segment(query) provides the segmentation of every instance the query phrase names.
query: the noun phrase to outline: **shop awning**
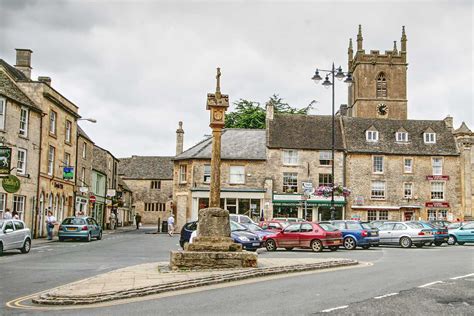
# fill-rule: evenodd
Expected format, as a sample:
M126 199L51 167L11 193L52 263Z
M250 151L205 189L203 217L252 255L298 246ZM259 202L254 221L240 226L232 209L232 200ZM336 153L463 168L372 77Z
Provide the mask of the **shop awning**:
M274 206L288 206L303 205L306 201L307 205L327 206L331 206L331 197L317 196L311 196L310 198L306 199L303 194L274 194L273 197L272 202ZM341 206L346 204L345 198L341 196L334 196L334 205Z

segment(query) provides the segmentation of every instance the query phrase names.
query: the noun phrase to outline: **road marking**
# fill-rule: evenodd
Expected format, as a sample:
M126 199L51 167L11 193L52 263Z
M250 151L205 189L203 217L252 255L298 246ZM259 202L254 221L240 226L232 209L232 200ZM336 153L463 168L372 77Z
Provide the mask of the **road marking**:
M470 273L472 274L462 275L464 276L459 276L451 278L449 279L454 280L455 280L464 278L472 276L474 276L474 273Z
M32 247L31 251L32 250L35 250L45 248L51 247L49 246L40 246L38 247Z
M343 305L345 306L341 306L328 309L320 311L323 313L327 313L335 310L344 309L348 307L348 305Z
M442 281L436 281L429 283L428 283L417 287L419 288L423 288L436 284L445 283Z
M381 299L387 297L393 296L396 295L400 294L398 293L388 293L390 294L386 294L381 296L374 297L374 299Z

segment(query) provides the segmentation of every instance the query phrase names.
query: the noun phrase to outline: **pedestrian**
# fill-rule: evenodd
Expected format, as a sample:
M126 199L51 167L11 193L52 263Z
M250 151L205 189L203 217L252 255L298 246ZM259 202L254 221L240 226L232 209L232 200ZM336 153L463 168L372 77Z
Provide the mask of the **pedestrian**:
M20 219L17 211L15 210L13 210L12 214L12 218L18 220Z
M7 208L6 207L5 213L3 215L3 219L12 219L12 213L9 212L11 211Z
M78 217L84 216L84 211L83 210L79 210L76 215Z
M51 211L48 211L47 214L46 222L48 238L46 239L51 240L52 240L54 227L56 223L56 219L53 215Z
M137 213L135 216L136 225L136 229L138 230L141 224L141 218L140 214Z
M116 214L112 211L109 218L110 222L110 228L113 230L117 229L116 228Z
M264 220L264 211L262 208L260 220L262 223Z
M174 228L174 219L173 214L171 214L167 221L168 227L168 232L169 236L173 236Z

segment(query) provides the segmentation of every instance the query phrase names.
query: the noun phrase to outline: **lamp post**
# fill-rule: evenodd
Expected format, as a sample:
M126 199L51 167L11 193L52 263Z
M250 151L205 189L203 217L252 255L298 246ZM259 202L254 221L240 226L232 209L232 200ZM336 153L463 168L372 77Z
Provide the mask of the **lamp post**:
M79 118L78 121L88 121L92 123L97 123L97 120L93 118Z
M341 80L345 78L344 82L348 84L352 84L352 77L350 72L343 72L341 66L336 69L333 62L331 70L324 70L316 69L315 73L312 79L315 83L319 83L322 79L319 73L320 71L326 74L325 79L322 84L324 87L329 88L329 86L332 86L332 140L331 145L332 159L332 163L331 174L332 178L331 203L330 212L331 220L335 220L334 194L334 183L335 177L334 166L335 162L334 158L335 148L335 78ZM332 78L332 81L329 80L329 74Z

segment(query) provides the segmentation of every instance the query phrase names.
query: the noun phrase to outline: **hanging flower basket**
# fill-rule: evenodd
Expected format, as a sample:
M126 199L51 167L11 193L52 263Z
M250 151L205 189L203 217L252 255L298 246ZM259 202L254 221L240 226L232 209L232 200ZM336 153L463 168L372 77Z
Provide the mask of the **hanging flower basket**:
M337 185L331 186L319 186L316 191L315 194L318 196L322 196L327 197L331 196L331 195L334 190L334 195L337 196L342 196L346 197L350 195L351 194L351 190L341 185Z

